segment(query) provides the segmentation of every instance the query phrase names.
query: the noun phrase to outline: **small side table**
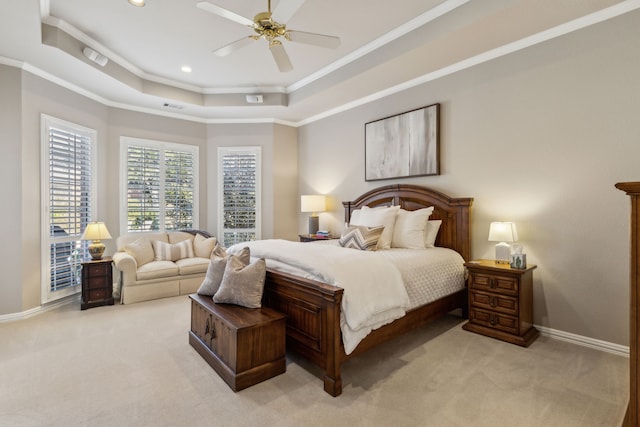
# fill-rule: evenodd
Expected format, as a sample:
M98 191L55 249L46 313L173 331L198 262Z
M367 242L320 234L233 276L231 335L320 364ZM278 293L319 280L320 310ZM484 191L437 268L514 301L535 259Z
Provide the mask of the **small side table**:
M469 272L468 291L469 321L463 325L463 329L525 347L529 346L538 336L539 332L533 325L533 287L532 276L536 265L530 265L523 269L511 268L509 264L498 264L493 260L480 260L464 263Z
M112 266L112 257L104 257L99 260L89 260L82 263L82 286L81 309L83 310L94 307L114 304L113 293Z
M310 234L300 234L299 237L299 241L302 242L310 242L322 240L327 240L336 239L337 237L331 235L327 236L321 236Z

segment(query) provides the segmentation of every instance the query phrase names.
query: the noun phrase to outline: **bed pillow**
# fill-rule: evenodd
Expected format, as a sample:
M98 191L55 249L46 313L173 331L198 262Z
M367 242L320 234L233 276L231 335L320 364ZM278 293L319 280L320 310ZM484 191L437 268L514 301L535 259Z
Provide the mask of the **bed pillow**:
M401 208L397 214L392 237L391 247L397 248L422 249L426 247L425 243L427 223L429 217L435 208L429 207L413 211L408 211Z
M226 253L223 247L217 244L212 252L209 265L204 279L197 291L198 294L206 296L213 296L218 290L222 281L227 263L229 258ZM245 265L249 264L250 260L250 251L248 247L245 247L236 254L236 257Z
M260 308L263 293L266 271L266 262L262 258L246 266L236 255L231 255L226 265L222 281L218 290L213 297L214 302L219 303L226 303L238 305L249 308Z
M154 251L152 246L148 239L144 238L140 238L126 245L125 245L123 249L136 260L137 267L139 267L154 260Z
M349 226L341 236L338 243L343 247L363 250L376 251L380 237L384 230L384 226L371 227L363 226Z
M207 238L200 234L196 234L193 241L194 251L196 257L206 258L210 258L212 252L216 245L217 241L216 237L211 237Z
M380 207L372 208L365 206L360 209L359 213L354 220L353 214L349 225L358 225L370 227L384 226L384 229L378 241L377 249L390 249L393 235L393 231L397 213L401 206Z
M425 239L425 247L429 248L435 246L435 242L440 227L442 223L442 220L429 220L427 223Z
M176 261L185 258L194 258L194 253L193 244L190 238L186 240L183 240L178 243L172 244L159 241L153 241L152 243L156 261Z

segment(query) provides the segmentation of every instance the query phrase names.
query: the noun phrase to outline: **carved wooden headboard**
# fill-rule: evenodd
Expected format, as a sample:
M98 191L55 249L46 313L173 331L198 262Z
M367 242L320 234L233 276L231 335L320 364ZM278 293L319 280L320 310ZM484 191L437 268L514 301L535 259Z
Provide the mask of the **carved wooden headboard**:
M452 198L440 192L421 186L406 184L396 184L381 187L371 190L352 201L342 202L345 209L345 221L349 222L353 210L366 206L372 207L381 206L391 206L400 205L403 209L411 211L432 206L434 207L434 211L429 220L439 219L443 221L436 242L436 246L450 248L459 252L466 261L470 260L470 242L471 238L470 213L473 198Z

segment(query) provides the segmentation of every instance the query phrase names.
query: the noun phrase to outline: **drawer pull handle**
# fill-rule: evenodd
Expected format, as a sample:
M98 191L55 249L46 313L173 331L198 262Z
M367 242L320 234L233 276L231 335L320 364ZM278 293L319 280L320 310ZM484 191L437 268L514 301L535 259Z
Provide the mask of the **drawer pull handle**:
M490 281L490 288L493 288L491 289L495 288L495 282L493 278L491 278Z
M493 315L491 315L490 320L490 324L493 326L495 326L497 322L496 321L496 317Z

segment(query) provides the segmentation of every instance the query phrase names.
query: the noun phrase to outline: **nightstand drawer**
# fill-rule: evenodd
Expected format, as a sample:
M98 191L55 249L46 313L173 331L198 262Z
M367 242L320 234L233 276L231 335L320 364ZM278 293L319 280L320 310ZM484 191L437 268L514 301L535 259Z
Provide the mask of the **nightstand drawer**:
M99 263L101 264L87 265L82 268L88 268L87 272L89 277L95 277L100 276L105 277L108 273L108 269L111 269L111 264L109 263Z
M501 276L477 273L471 273L470 284L471 289L475 289L487 291L496 292L503 294L516 296L518 293L518 279L507 276Z
M519 334L518 325L518 318L472 307L469 312L469 320L474 323L513 334Z
M492 310L511 315L516 316L518 315L518 299L516 298L493 293L488 293L471 290L469 294L470 302L472 305L482 309Z
M87 300L88 302L106 300L108 297L107 292L104 288L102 289L89 290Z

